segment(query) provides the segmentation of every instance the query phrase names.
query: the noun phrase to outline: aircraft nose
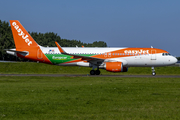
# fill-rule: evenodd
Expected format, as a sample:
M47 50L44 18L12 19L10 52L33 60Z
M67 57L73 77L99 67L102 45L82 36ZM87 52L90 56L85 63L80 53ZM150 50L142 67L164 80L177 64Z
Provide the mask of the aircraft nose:
M176 64L177 62L178 61L176 57L173 57L171 61L174 65L175 62Z

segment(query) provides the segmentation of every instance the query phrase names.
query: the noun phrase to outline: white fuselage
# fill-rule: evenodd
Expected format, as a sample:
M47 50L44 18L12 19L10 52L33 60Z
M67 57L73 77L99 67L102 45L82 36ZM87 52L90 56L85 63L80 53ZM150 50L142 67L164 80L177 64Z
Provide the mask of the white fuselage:
M115 51L124 49L126 48L90 48L72 47L62 47L67 53L72 54L86 55L85 54L99 55L103 56L104 62L111 61L111 62L116 61L123 62L123 65L127 67L139 67L164 66L171 65L177 62L177 59L174 57L168 54L169 55L163 55L163 53L161 53L151 54L151 52L143 54L144 53L132 54L124 54L123 52L121 56L121 53L115 55L115 52L113 55L113 51ZM61 54L58 49L57 47L41 47L41 51L42 50L44 54ZM81 61L82 62L77 62L66 64L62 64L65 65L73 65L86 66L90 66L90 63ZM50 52L50 50L52 51L53 49L53 52ZM112 54L109 54L110 53Z

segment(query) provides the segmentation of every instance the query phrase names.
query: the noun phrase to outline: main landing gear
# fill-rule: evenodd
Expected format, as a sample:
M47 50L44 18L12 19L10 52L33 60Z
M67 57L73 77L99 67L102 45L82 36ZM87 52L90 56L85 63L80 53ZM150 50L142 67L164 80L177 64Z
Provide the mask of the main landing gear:
M98 66L94 65L92 65L92 70L90 71L90 75L100 75L100 71ZM96 69L97 68L97 70L93 70Z
M100 75L100 71L98 66L93 65L91 72L90 70L90 75ZM93 70L96 68L97 68L97 70Z
M152 75L155 76L156 74L154 67L150 68L152 69Z
M100 74L100 70L98 69L96 70L91 70L90 73L92 75L99 75Z

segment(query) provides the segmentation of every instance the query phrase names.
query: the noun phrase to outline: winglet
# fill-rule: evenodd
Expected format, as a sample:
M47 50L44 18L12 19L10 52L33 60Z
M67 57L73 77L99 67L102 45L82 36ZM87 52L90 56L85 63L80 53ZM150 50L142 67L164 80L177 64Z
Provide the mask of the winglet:
M55 44L56 44L58 48L61 53L66 53L61 47L58 43L59 42L55 42Z

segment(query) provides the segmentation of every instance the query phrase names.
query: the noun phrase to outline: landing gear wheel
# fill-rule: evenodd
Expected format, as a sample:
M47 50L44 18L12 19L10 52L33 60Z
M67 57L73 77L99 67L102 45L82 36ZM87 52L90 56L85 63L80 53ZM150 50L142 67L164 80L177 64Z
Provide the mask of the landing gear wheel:
M152 75L155 76L157 74L154 72L152 72Z
M95 70L91 70L90 73L90 75L95 75Z
M152 71L152 75L155 76L156 75L154 67L151 67Z
M101 74L100 73L100 70L96 70L95 73L97 75Z

